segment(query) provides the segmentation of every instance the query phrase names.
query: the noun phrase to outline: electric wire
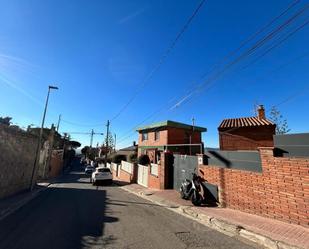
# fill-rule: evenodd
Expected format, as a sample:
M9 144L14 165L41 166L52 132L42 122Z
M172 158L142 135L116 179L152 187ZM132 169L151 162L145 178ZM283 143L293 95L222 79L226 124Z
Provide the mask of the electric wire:
M160 68L168 57L172 50L173 50L177 43L186 31L206 1L207 0L202 0L189 18L176 36L176 37L171 44L163 54L160 59L156 66L152 69L148 75L142 80L140 85L129 100L125 104L111 119L111 121L113 121L120 116L133 101L136 97L150 80L151 80L154 75Z

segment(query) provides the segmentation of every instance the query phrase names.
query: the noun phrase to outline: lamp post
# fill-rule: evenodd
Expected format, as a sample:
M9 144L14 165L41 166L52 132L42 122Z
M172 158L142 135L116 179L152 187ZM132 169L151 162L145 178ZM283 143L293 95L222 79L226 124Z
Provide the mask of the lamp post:
M51 90L58 90L58 87L49 85L51 86L48 86L48 92L45 104L45 106L42 121L40 131L39 138L36 150L34 165L32 171L31 180L31 184L30 189L32 192L34 185L34 179L35 171L38 159L39 153L41 148L41 144L43 133L43 131L45 120L47 109L49 99L50 91Z

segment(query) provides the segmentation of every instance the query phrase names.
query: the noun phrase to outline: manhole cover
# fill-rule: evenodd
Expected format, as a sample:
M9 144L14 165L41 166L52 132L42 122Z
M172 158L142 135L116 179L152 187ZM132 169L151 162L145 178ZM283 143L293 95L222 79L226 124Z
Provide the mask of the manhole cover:
M176 232L175 234L185 245L189 247L200 248L204 248L210 246L210 244L208 243L200 237L195 234L188 232Z

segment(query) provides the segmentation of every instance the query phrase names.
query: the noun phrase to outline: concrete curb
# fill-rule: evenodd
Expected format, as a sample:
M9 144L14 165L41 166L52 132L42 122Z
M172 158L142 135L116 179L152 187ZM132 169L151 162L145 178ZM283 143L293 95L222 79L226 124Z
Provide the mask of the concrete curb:
M15 212L25 205L26 204L36 197L42 192L48 189L52 183L50 183L45 186L46 188L39 189L31 193L30 194L30 195L18 201L8 208L2 211L1 210L0 217L0 221L2 220L11 214Z
M176 208L165 204L161 201L155 200L151 196L143 194L143 191L136 192L125 187L127 186L122 186L121 188L126 191L141 197L156 204L166 208L182 215L190 218L202 224L218 231L232 237L240 237L270 249L305 249L294 245L290 245L284 242L275 240L263 235L250 231L243 227L236 224L232 224L223 220L213 217L208 216L204 214L200 214L194 210L190 207L184 206L180 206Z

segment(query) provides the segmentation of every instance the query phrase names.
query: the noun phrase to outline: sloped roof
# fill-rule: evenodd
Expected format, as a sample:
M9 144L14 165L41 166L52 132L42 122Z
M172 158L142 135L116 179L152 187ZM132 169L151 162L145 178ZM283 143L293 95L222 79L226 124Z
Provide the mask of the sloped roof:
M173 121L167 120L165 121L156 123L146 126L138 128L137 131L144 131L153 129L163 127L170 127L186 129L191 130L193 129L193 126L191 125L186 124ZM197 131L203 132L207 131L207 129L203 127L195 126L194 125L194 130Z
M266 119L261 119L257 117L245 117L241 118L236 118L228 119L224 119L219 126L218 129L232 128L241 127L249 127L268 126L274 126L275 124L270 121Z
M137 145L134 146L134 145L124 148L118 150L120 151L135 151L137 149Z

